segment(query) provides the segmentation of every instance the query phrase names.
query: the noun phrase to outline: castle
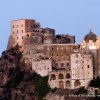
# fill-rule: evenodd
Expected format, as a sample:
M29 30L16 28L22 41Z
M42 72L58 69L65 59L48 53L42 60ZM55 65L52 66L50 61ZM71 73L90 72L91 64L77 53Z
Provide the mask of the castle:
M29 67L32 71L34 71L42 76L42 77L45 76L49 75L49 79L48 82L51 88L56 88L54 87L60 88L64 88L73 89L78 88L82 86L87 87L90 81L98 76L100 76L100 39L90 30L89 32L84 38L81 44L76 44L75 41L75 36L72 36L68 34L61 34L55 35L55 30L50 28L41 28L41 24L32 19L18 19L20 20L15 20L11 21L11 32L8 43L8 47L7 48L9 49L17 45L19 45L23 51L23 56L25 60L25 62Z

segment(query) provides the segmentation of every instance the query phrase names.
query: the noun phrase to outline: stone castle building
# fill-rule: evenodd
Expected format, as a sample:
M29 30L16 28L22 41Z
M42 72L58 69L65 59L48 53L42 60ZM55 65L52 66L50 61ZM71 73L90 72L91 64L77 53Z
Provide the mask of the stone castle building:
M57 87L58 88L64 88L73 89L78 88L82 86L87 87L91 79L92 81L93 77L95 77L100 76L100 40L90 29L90 31L84 38L81 44L76 44L75 41L75 36L72 36L68 34L62 34L54 35L56 34L54 29L48 28L42 28L40 24L41 23L39 23L32 19L21 19L17 20L13 20L11 23L11 32L8 43L8 49L17 45L18 45L22 48L23 52L23 58L25 59L25 63L28 65L31 70L41 75L42 77L45 76L49 75L48 83L52 89L53 88Z

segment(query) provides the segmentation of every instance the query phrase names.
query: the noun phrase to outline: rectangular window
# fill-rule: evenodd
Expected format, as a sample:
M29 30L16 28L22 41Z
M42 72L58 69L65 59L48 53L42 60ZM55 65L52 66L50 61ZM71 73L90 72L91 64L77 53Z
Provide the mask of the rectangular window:
M65 64L61 63L61 67L64 67L64 65Z
M69 63L67 63L67 66L69 66Z
M23 29L22 32L23 34Z

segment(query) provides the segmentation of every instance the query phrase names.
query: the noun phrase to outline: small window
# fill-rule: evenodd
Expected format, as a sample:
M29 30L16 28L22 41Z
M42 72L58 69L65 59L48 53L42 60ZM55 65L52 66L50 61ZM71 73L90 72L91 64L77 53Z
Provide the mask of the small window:
M61 67L64 67L64 65L65 64L61 63Z
M22 38L23 40L23 35Z
M69 63L67 63L67 66L69 66Z
M66 78L70 78L71 77L69 73L67 73L66 76Z
M57 55L58 57L58 52Z
M52 55L53 57L53 54Z
M53 48L52 49L53 51Z
M27 34L27 37L29 37L29 34Z
M63 74L59 74L58 77L58 79L64 79L64 78Z
M13 27L14 29L14 24Z
M91 66L87 65L88 68Z
M55 67L59 66L58 65L58 63L55 63Z
M23 29L22 32L23 34Z

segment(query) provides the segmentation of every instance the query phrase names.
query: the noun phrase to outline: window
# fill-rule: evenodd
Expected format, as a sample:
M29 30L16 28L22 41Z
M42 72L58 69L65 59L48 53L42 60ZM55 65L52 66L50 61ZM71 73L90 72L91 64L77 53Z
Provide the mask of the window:
M88 68L91 66L87 65Z
M27 34L27 37L29 37L29 34Z
M55 63L55 67L59 66L58 65L58 63Z
M52 49L53 51L53 48Z
M58 79L64 79L64 78L63 74L59 74L58 77Z
M66 88L69 88L71 86L71 82L70 81L66 81Z
M23 40L23 35L22 38Z
M23 29L22 32L23 34Z
M53 54L52 55L53 57Z
M58 52L57 55L58 57Z
M61 67L65 66L63 65L65 64L61 63Z
M66 76L66 78L70 78L71 77L69 73L67 73Z
M14 29L14 24L13 27Z
M53 74L50 76L50 80L56 80L56 78L55 74Z
M69 63L67 63L67 66L69 66Z
M75 88L76 87L81 85L81 82L78 80L77 79L74 83Z

